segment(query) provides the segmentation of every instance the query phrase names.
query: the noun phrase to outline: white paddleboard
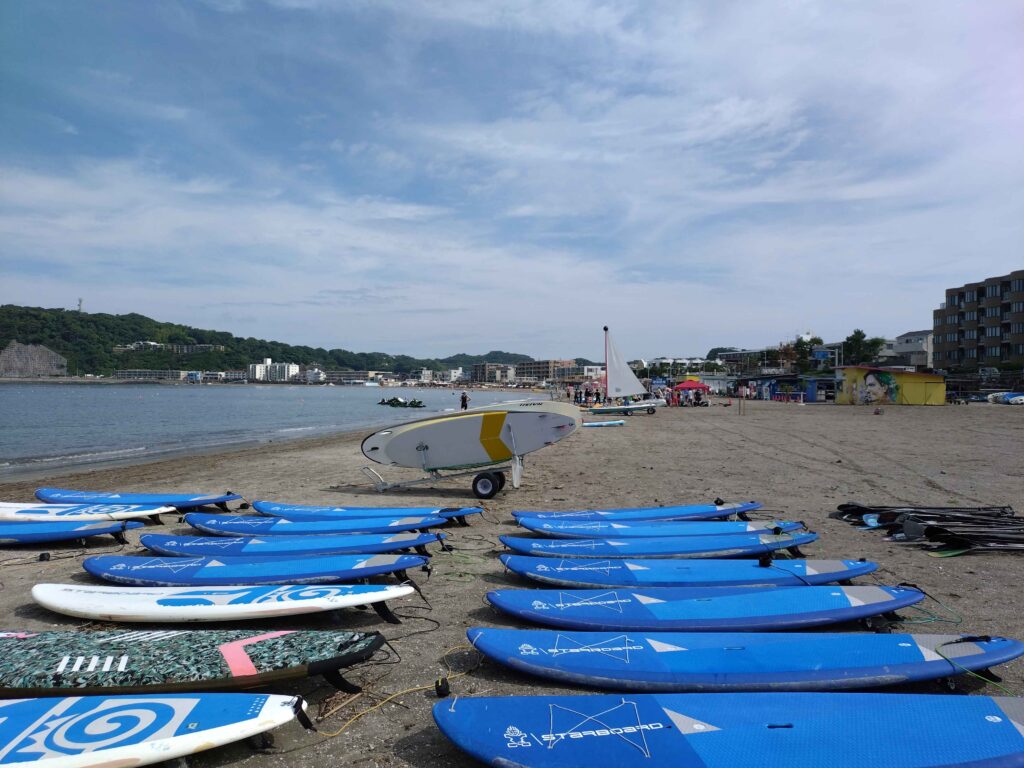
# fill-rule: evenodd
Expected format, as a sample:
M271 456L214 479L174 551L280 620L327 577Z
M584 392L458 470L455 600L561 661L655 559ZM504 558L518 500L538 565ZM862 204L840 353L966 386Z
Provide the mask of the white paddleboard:
M37 765L53 768L125 768L159 763L245 739L291 721L304 706L302 699L293 696L214 693L15 699L0 701L0 765L32 766Z
M517 403L508 403L416 421L378 431L365 439L362 444L362 453L377 463L429 470L452 469L492 465L509 461L514 456L522 456L559 441L573 433L581 424L580 412L574 405L552 401L525 401Z
M170 506L115 504L53 504L32 502L28 503L0 502L0 521L48 522L65 521L70 522L83 521L126 520L167 513L176 513L176 509Z
M40 605L55 612L92 620L127 622L192 622L258 619L330 611L404 597L414 592L413 587L404 585L297 585L186 587L118 587L69 584L38 584L32 588L32 597Z

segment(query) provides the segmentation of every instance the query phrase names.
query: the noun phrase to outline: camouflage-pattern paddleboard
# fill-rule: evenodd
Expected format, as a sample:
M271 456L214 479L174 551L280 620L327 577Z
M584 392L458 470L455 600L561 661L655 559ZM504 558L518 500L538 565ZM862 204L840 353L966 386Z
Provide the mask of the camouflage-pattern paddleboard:
M147 630L143 631L76 631L0 632L0 697L48 696L74 694L148 693L182 691L192 692L253 687L306 676L322 675L338 687L351 687L340 676L339 670L369 658L386 641L381 634L340 631L175 630L166 631Z

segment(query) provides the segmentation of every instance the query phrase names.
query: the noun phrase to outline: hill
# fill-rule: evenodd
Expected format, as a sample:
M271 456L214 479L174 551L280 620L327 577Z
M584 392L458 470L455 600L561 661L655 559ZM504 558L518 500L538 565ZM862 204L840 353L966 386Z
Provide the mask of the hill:
M259 339L237 337L227 332L194 328L190 326L161 322L139 314L116 315L0 304L0 350L13 339L25 344L42 344L68 358L68 373L109 375L116 369L138 368L151 369L236 370L266 358L305 365L317 365L325 369L381 370L405 373L423 368L445 370L486 362L509 364L533 360L530 356L493 350L484 355L459 354L440 359L420 359L409 356L292 345ZM208 344L225 346L225 351L182 355L163 350L142 350L115 354L112 347L144 340L172 344Z

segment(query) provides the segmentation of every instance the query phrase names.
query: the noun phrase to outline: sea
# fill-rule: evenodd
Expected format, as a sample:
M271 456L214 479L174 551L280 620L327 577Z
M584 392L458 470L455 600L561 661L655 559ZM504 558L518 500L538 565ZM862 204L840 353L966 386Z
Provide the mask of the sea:
M19 479L107 465L139 463L165 457L325 435L392 424L458 408L461 390L340 386L225 384L164 385L144 384L39 384L0 384L0 480ZM471 389L471 407L532 396L527 394ZM395 396L423 401L424 409L403 409L379 405L378 400Z

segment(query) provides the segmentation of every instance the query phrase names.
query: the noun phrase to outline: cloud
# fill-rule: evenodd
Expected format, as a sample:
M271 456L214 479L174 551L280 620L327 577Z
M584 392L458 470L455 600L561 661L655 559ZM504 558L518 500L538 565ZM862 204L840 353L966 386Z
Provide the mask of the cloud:
M881 336L927 325L947 286L1006 272L1024 237L1024 212L1017 193L1024 181L1024 53L1015 38L1024 16L1017 4L873 6L801 2L703 3L534 2L356 3L280 0L163 6L155 18L128 8L110 14L104 26L74 9L49 27L24 25L43 57L11 45L12 120L0 147L0 293L3 300L38 304L86 291L88 307L129 311L298 343L427 355L504 348L541 356L600 355L600 326L609 323L626 355L694 355L720 344L754 347L809 329L832 340L859 326ZM28 128L43 113L50 117L50 144Z

